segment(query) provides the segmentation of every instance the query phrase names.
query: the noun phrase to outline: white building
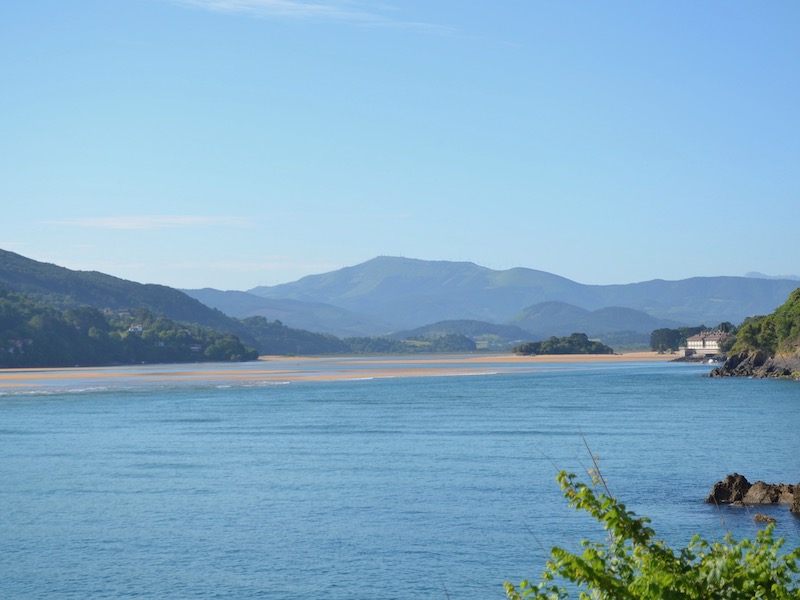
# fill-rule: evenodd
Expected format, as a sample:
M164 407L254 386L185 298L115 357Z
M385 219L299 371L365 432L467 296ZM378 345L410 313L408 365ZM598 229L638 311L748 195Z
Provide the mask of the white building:
M699 355L704 356L711 356L722 353L721 342L729 336L726 332L718 331L707 331L696 334L687 338L685 356Z

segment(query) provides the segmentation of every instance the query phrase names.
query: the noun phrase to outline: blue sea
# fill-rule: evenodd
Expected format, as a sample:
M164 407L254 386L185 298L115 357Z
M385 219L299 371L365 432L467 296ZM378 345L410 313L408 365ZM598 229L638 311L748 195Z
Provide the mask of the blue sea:
M504 598L502 582L538 577L553 544L577 551L581 538L603 539L602 531L588 516L569 510L554 479L559 469L585 473L595 453L610 490L631 509L651 517L655 531L673 545L684 545L695 532L719 540L729 531L737 538L755 536L754 509L709 506L702 502L714 483L733 471L763 481L797 483L800 479L800 382L708 378L709 365L670 363L544 363L445 376L363 377L363 367L349 379L341 364L309 361L305 372L336 373L336 381L223 377L263 367L263 363L182 367L187 376L161 377L170 367L142 367L111 370L113 376L101 380L49 371L51 378L0 386L0 595L4 598L189 598L466 599ZM758 509L778 518L777 533L792 547L800 545L800 522L783 507ZM216 376L199 377L210 368Z

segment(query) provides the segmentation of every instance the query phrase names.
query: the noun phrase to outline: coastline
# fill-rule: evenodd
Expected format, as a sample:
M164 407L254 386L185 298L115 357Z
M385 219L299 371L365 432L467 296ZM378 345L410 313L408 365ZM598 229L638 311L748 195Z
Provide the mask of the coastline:
M0 369L0 389L34 388L41 385L80 380L98 382L120 380L132 380L154 382L201 382L274 383L300 381L327 381L408 377L422 377L472 375L486 375L523 370L528 365L581 363L669 362L676 356L647 351L615 355L553 355L519 356L511 354L446 355L346 356L262 356L256 361L241 363L209 363L138 365L103 367L28 368Z

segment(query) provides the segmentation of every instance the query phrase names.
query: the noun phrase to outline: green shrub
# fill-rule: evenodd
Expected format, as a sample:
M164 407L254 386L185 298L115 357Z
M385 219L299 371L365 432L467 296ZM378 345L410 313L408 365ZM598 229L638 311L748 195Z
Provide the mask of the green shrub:
M737 542L729 535L721 542L709 542L695 535L685 549L676 552L656 537L647 517L638 517L609 493L600 493L588 485L576 481L576 476L562 471L557 478L571 507L588 512L603 525L609 537L605 543L582 541L582 554L573 554L557 547L553 549L539 583L524 581L517 587L507 582L505 586L507 596L513 600L557 600L570 598L570 593L557 582L573 582L581 599L624 600L701 599L705 600L800 599L798 583L800 547L788 553L781 553L783 539L773 539L773 524L759 531L754 541L747 539ZM602 480L595 471L595 485Z

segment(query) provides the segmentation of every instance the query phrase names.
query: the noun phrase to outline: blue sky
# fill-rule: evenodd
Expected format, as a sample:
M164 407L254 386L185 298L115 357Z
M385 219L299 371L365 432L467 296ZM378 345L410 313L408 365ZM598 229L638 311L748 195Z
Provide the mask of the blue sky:
M250 289L356 264L379 255L474 262L497 270L521 266L552 272L583 283L606 284L751 272L784 275L800 272L800 35L800 3L790 0L771 2L510 1L506 2L294 0L29 0L0 7L0 200L0 248L75 269L97 270L136 281L187 288Z

